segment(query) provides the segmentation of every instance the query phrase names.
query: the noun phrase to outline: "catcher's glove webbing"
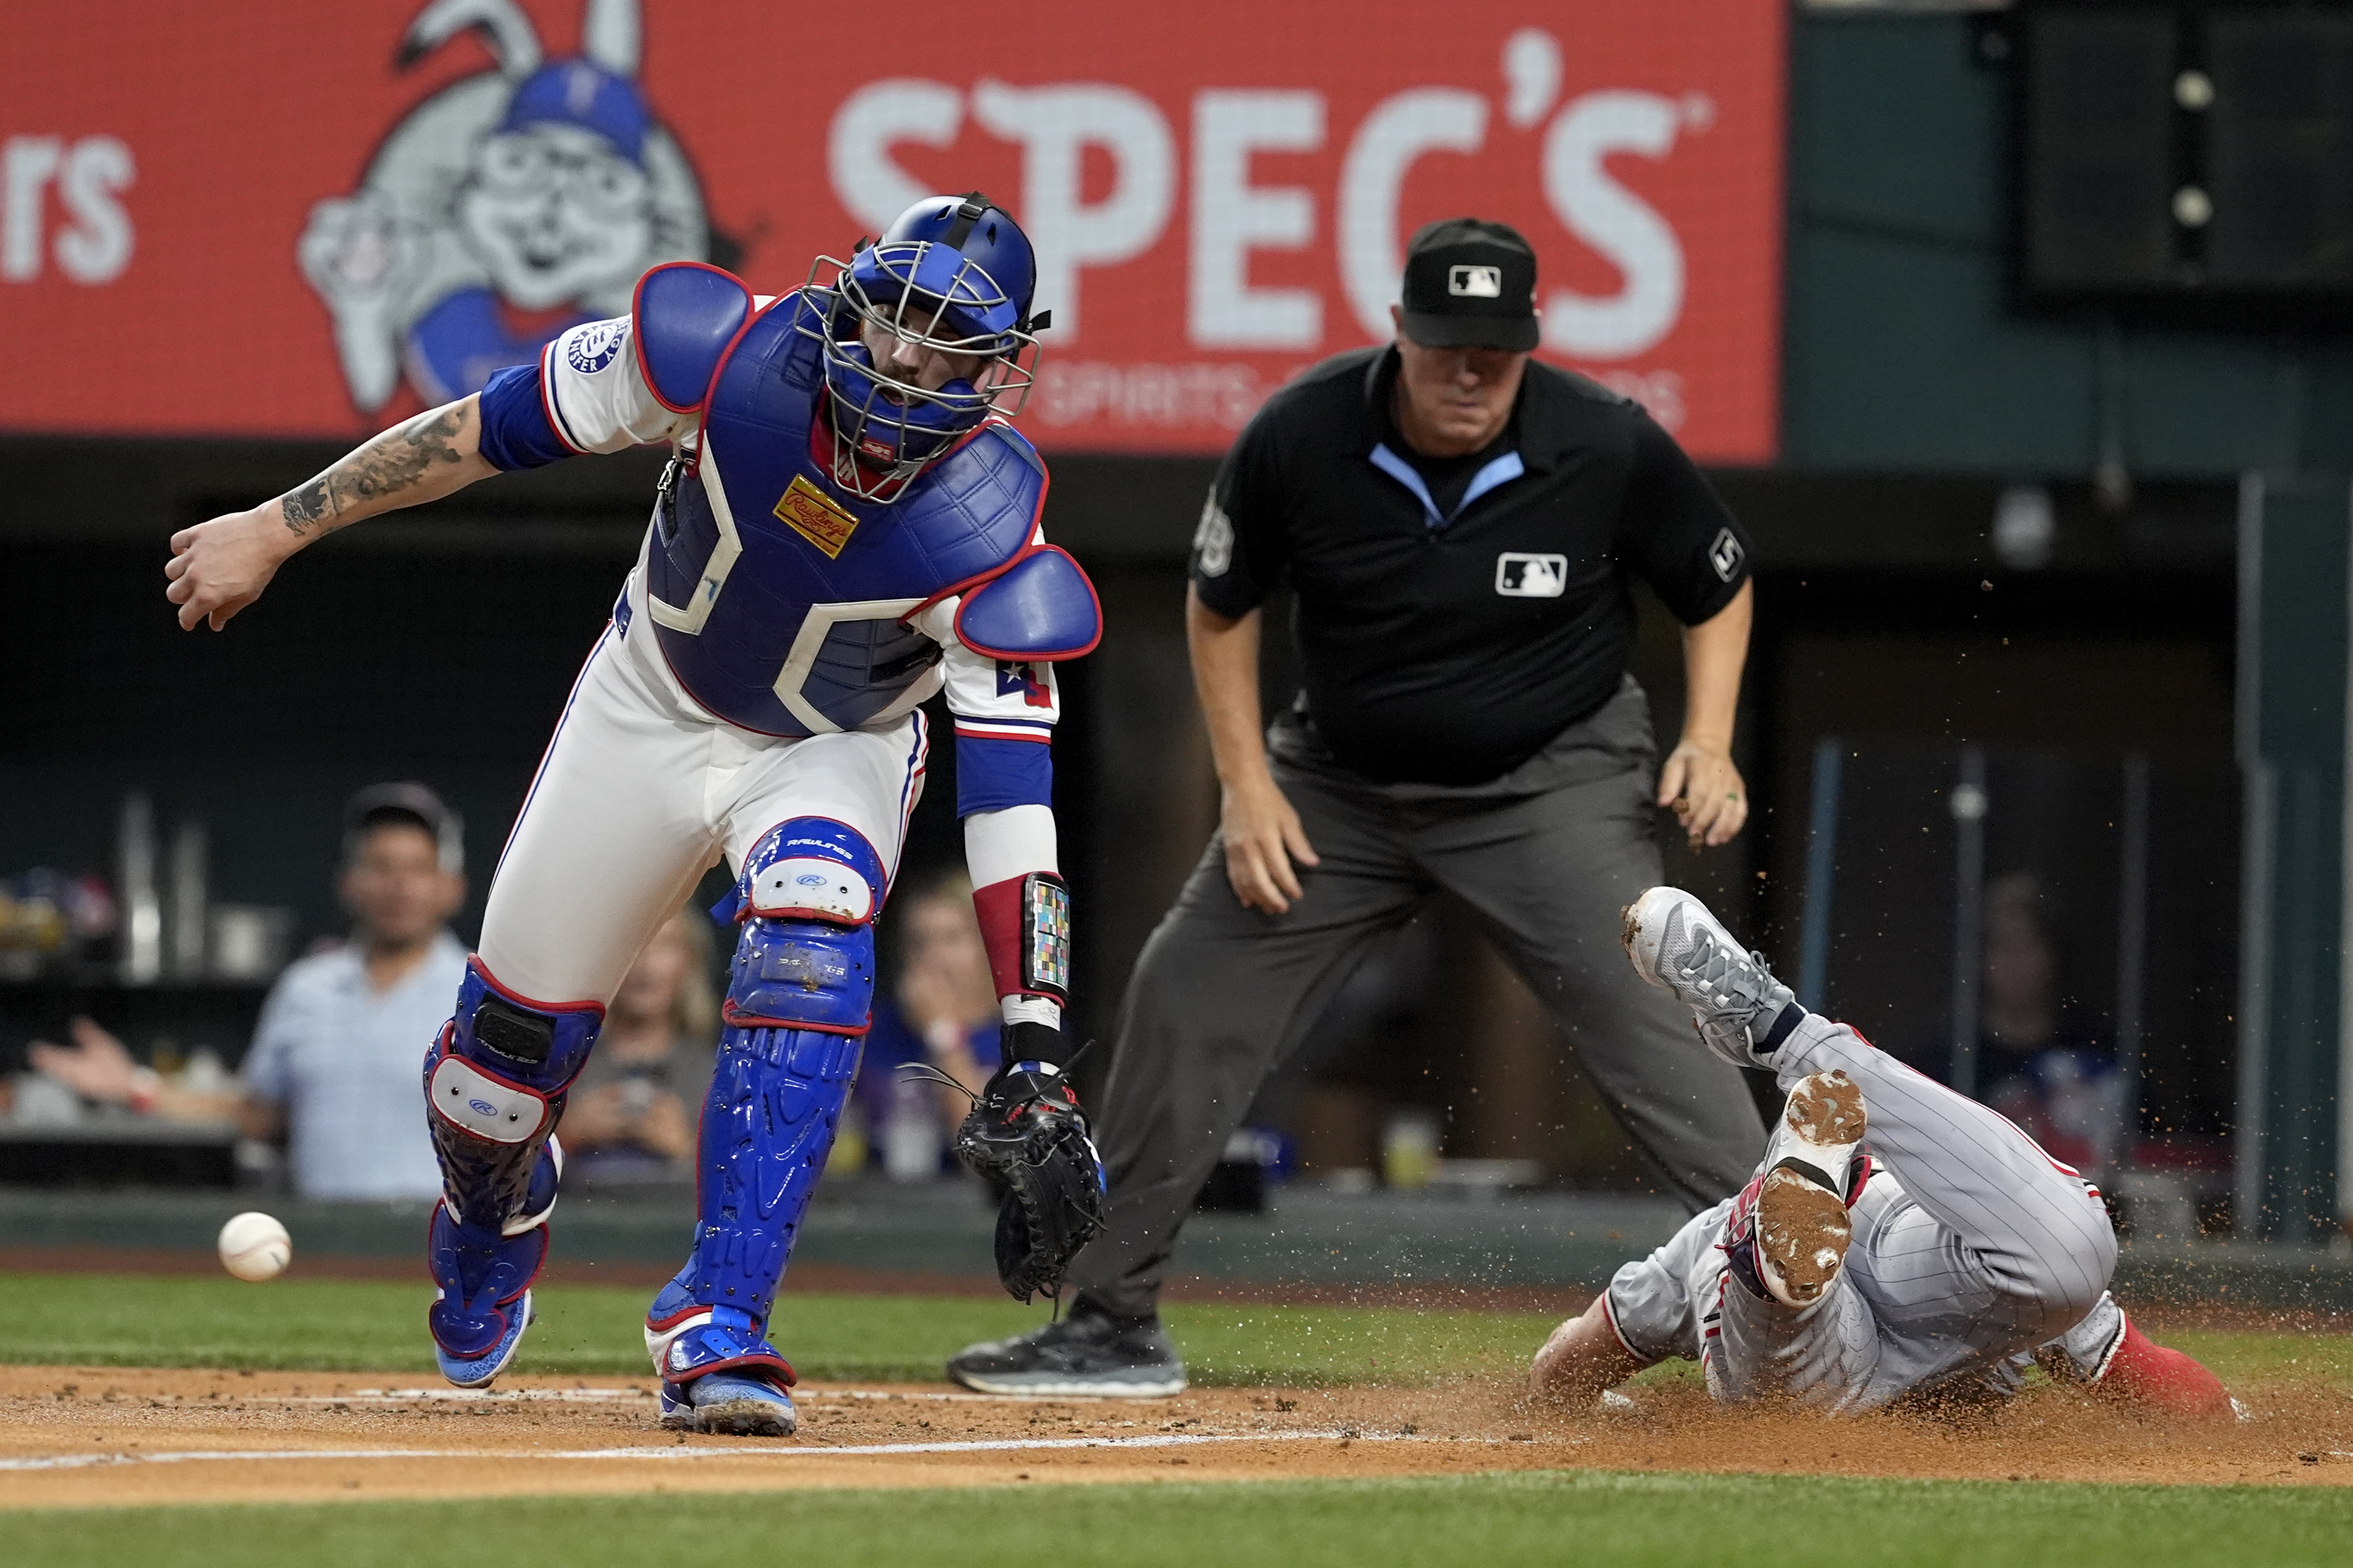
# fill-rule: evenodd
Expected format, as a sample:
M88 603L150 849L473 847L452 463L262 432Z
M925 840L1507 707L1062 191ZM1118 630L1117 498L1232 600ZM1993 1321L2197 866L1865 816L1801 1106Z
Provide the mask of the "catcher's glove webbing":
M958 1131L957 1154L1003 1194L994 1245L1000 1279L1012 1297L1026 1303L1036 1294L1055 1295L1071 1258L1103 1226L1106 1179L1078 1101L1060 1068L1047 1061L1021 1060L1004 1066L992 1079Z

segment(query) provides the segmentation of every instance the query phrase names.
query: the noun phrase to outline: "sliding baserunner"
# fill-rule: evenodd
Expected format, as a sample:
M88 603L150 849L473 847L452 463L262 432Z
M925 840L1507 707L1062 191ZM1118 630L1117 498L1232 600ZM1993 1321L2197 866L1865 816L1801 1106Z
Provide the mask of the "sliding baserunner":
M2180 1413L2229 1415L2233 1403L2215 1375L2189 1357L2152 1343L2126 1318L2106 1289L2116 1255L2115 1233L2097 1191L1999 1114L1903 1066L1847 1026L1805 1010L1756 953L1745 952L1695 897L1667 887L1651 889L1626 910L1624 942L1639 974L1688 1004L1708 1047L1739 1066L1771 1071L1788 1097L1754 1176L1739 1194L1700 1214L1649 1258L1624 1265L1587 1312L1560 1325L1535 1358L1531 1381L1540 1395L1587 1401L1647 1364L1677 1355L1701 1361L1710 1393L1727 1403L1777 1394L1841 1414L1874 1409L1913 1393L2009 1395L2038 1361L2052 1376Z

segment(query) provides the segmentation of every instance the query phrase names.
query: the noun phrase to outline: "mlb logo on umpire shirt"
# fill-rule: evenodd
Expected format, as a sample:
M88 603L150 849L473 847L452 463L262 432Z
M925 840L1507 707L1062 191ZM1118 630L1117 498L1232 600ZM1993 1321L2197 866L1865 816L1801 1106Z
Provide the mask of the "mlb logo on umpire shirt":
M1502 295L1502 272L1500 267L1489 265L1454 265L1450 269L1448 287L1450 295L1474 298L1500 299Z
M1505 552L1498 555L1494 592L1503 596L1538 598L1562 597L1566 588L1567 561L1565 554Z

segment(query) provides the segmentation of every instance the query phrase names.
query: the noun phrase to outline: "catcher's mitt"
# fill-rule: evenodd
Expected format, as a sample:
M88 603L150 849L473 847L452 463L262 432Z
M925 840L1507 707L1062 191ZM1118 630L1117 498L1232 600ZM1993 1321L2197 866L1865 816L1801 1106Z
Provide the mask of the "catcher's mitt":
M1036 1294L1056 1294L1071 1259L1104 1225L1106 1178L1075 1095L1057 1067L1025 1060L1003 1068L993 1078L959 1129L955 1148L962 1160L997 1188L1003 1196L994 1239L1000 1280L1014 1298L1026 1303Z

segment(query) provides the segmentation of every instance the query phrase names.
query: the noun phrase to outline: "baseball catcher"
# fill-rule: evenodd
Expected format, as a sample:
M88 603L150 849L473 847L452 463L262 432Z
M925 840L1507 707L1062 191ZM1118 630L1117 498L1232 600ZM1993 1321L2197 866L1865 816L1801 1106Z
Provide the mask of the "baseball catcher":
M457 1009L422 1064L445 1194L431 1224L429 1327L447 1378L482 1387L511 1363L528 1323L563 1165L555 1129L621 979L645 942L715 861L737 875L720 914L736 934L719 1059L702 1117L692 1252L645 1319L665 1426L780 1436L795 1430L791 1368L767 1335L777 1288L857 1069L875 980L874 931L926 773L926 700L943 691L956 731L958 816L1003 1019L1004 1059L964 1146L1010 1194L998 1247L1015 1295L1050 1289L1099 1213L1102 1174L1061 1068L1071 903L1058 869L1049 742L1060 711L1054 667L1095 647L1101 611L1086 576L1039 529L1045 465L1011 426L1035 366L1034 252L1014 218L977 193L923 199L845 262L820 257L803 288L768 299L717 268L673 262L640 278L628 316L573 326L530 365L499 372L482 390L384 434L293 493L177 534L167 594L185 627L225 625L297 548L365 516L428 500L498 472L656 443L671 449L640 555L575 686L503 854Z

